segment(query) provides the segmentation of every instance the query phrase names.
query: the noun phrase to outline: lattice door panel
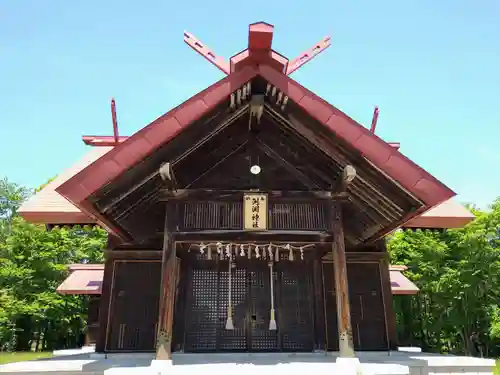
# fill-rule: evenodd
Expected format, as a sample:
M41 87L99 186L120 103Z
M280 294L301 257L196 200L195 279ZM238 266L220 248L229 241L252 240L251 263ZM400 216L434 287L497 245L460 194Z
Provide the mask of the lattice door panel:
M336 298L334 278L333 267L333 263L322 263L323 279L323 284L325 307L326 343L327 350L332 351L339 351L338 330L338 325L336 305Z
M233 310L233 320L234 330L226 330L225 327L228 310L228 296L229 286L228 273L229 261L219 261L219 281L218 285L219 299L218 320L219 318L218 333L218 350L223 351L246 351L248 346L247 343L247 328L246 323L247 309L247 293L248 285L246 268L242 268L235 264L231 273L231 302Z
M236 259L231 274L231 298L234 330L226 330L229 283L229 263L225 255L212 254L212 259L208 259L206 255L194 255L184 276L187 278L184 342L184 352L217 352L252 351L259 352L284 350L291 351L312 350L314 341L311 299L313 295L310 281L308 281L305 262L297 262L279 261L273 273L277 330L269 331L271 296L270 270L266 261L259 259Z
M313 295L312 286L309 280L306 263L302 262L294 262L282 261L277 265L279 272L279 276L280 300L278 314L280 331L282 338L282 346L284 351L311 351L314 346L314 327L313 312L311 296Z
M250 301L248 315L249 315L250 335L250 350L255 351L279 351L278 331L274 330L269 330L270 312L271 305L270 284L270 270L266 262L258 261L253 261L250 266L249 277Z
M219 323L218 298L218 273L215 261L206 261L206 267L202 268L189 267L188 276L190 284L187 290L187 300L185 330L185 351L193 352L214 351L217 349L217 335Z

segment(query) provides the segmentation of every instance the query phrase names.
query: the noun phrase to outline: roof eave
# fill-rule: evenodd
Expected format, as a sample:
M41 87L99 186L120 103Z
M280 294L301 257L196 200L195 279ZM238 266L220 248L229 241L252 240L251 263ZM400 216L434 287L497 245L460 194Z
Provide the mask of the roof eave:
M256 69L252 67L247 67L242 70L227 77L217 82L159 118L101 157L98 163L93 163L59 186L56 191L89 216L95 217L98 222L123 238L124 233L109 222L87 200L91 195L117 177L123 172L150 154L156 149L174 137L184 128L195 120L200 118L230 96L230 94L257 75Z
M268 66L262 64L259 68L259 75L275 86L301 107L304 111L317 120L344 141L360 151L363 156L409 192L426 204L422 211L409 215L404 219L407 221L421 213L453 197L456 193L402 154L388 143L384 141L354 120L289 77Z
M370 162L408 192L424 203L422 207L406 215L400 222L396 222L376 234L372 238L379 238L417 217L426 211L455 196L454 192L431 175L407 158L397 150L355 121L289 77L266 65L255 67L249 66L226 77L159 118L101 157L99 161L90 165L58 187L56 191L89 216L94 218L97 222L123 239L128 239L128 235L102 215L98 211L89 200L90 196L165 143L177 135L182 129L214 108L238 88L259 74L265 79L280 90L307 113L349 145L358 150Z
M61 211L49 211L51 212L43 211L18 211L18 214L25 220L31 223L40 224L57 224L80 225L85 225L96 224L96 221L87 215L80 211L67 212Z
M413 219L404 225L404 227L409 228L432 228L453 229L462 228L474 220L474 218L466 217L426 217L420 216Z

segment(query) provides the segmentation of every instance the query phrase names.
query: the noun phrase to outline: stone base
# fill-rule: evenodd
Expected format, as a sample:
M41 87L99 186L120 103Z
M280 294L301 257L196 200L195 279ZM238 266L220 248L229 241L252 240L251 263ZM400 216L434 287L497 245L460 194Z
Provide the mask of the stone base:
M361 370L361 364L358 358L352 357L354 358L346 358L338 357L336 360L335 364L336 370L339 374L348 375L362 375Z
M415 353L421 353L422 351L423 350L419 347L398 347L398 351L402 352Z
M466 374L481 375L492 375L496 361L487 359L425 353L391 352L359 352L354 359L337 358L339 353L320 353L243 353L211 354L191 354L173 353L173 361L154 360L154 353L107 354L107 358L92 359L89 354L83 354L36 361L12 363L0 366L0 374L13 375L21 373L28 375L39 375L45 373L64 375L187 375L227 375L231 373L238 375L293 375L297 374L368 375L462 375Z

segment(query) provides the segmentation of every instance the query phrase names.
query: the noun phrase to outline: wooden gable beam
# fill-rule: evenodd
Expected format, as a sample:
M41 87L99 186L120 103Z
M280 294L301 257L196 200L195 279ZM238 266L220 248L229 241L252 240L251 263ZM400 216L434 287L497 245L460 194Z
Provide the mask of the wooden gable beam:
M321 186L317 184L313 181L307 176L291 164L277 153L261 140L257 137L257 147L261 150L268 156L273 159L290 173L305 186L310 189L321 188Z
M171 169L178 163L222 131L243 115L248 108L248 104L232 114L217 126L207 135L187 149L180 155L168 162ZM118 205L122 201L140 189L146 184L151 182L159 176L159 169L156 169L138 182L131 186L117 197L107 204L101 207L98 205L100 211L104 213L108 212Z
M161 201L191 198L198 198L210 199L219 198L224 196L227 197L233 195L241 195L249 190L244 189L207 189L203 188L193 189L179 189L175 191L164 188L161 192L158 198ZM333 193L329 191L297 190L256 190L255 191L268 193L270 199L276 198L287 199L291 200L296 199L300 200L307 199L312 199L347 202L349 201L349 195L345 192Z

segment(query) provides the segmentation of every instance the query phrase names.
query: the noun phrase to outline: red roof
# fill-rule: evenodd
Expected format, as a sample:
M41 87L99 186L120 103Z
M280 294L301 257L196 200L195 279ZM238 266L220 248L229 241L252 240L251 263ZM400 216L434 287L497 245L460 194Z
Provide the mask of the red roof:
M23 204L18 211L23 218L31 222L49 224L81 224L94 223L95 220L82 212L70 202L55 191L57 187L78 173L80 170L94 162L112 148L107 146L94 147L79 161L63 172L53 181ZM432 228L458 228L463 226L474 219L474 215L454 199L450 199L435 207L405 224L406 227ZM103 137L95 136L98 140ZM129 137L120 137L124 140Z
M100 295L102 292L102 284L104 272L104 265L91 264L82 264L80 265L70 265L69 268L71 272L69 276L58 286L57 291L62 294L89 294Z
M83 156L83 158L66 170L61 173L52 181L39 192L31 197L19 208L18 212L25 220L36 223L55 224L90 224L96 221L85 214L78 208L59 194L55 189L58 187L90 164L94 162L111 149L111 147L95 147Z
M51 223L64 223L62 215L56 214L45 209L37 210L46 203L48 199L41 199L45 191L62 205L59 194L68 199L74 205L67 205L66 211L73 211L70 220L81 221L88 217L96 221L110 231L120 234L121 230L108 221L88 200L89 196L97 191L160 147L168 142L194 121L210 111L218 104L225 100L237 89L259 75L279 89L308 114L319 121L323 126L362 154L373 166L396 182L423 202L425 207L405 217L407 221L451 198L456 194L427 172L400 153L394 145L385 142L367 129L286 75L304 64L330 45L330 39L326 38L309 50L290 62L271 48L273 36L273 25L261 22L249 25L249 48L235 55L227 65L204 45L189 34L184 38L187 43L220 69L229 75L162 116L132 136L119 138L119 144L83 168L75 168L71 177L65 176L43 190L32 199L32 206L28 201L20 210L21 215L32 221L52 220ZM109 137L85 137L87 144L98 145L111 143Z
M441 228L443 227L442 223L446 223L446 228L459 228L464 226L473 220L476 217L468 209L454 200L450 199L435 207L433 209L426 212L422 215L413 219L406 225L407 227L422 228Z
M97 210L87 202L87 198L170 140L194 121L204 115L221 102L229 97L232 92L255 77L260 76L279 89L311 116L321 122L324 126L357 150L377 168L394 180L419 199L424 202L428 209L437 205L454 196L454 192L387 143L361 125L284 74L267 65L261 65L256 67L248 66L216 83L156 120L117 146L57 188L56 190L84 212L95 217L106 227L118 233L105 218L100 216ZM413 217L421 213L415 212Z
M404 266L396 266L390 265L390 274L391 290L393 295L410 295L417 294L419 290L417 286L402 274L401 272L408 268Z

